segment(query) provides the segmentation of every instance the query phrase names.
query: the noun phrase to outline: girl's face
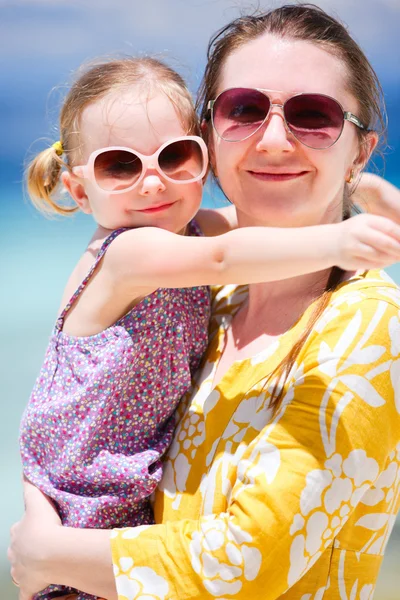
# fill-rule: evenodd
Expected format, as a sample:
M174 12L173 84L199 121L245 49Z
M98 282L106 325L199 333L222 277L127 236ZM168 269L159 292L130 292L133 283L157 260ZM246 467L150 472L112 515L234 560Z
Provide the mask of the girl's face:
M120 194L113 194L99 190L89 179L81 179L67 172L63 174L63 182L74 199L84 212L93 214L94 219L100 226L111 230L121 227L149 226L158 227L174 232L182 232L199 209L202 195L202 180L193 183L177 184L167 180L151 165L137 186L131 190ZM187 135L169 98L161 92L148 93L144 92L138 93L137 88L133 87L123 91L114 92L88 107L83 111L80 122L80 155L75 164L86 164L91 153L99 149L114 146L123 147L135 150L144 155L152 155L166 142L172 139Z
M272 107L269 118L258 131L246 140L238 142L228 142L223 140L213 131L210 148L211 160L224 193L236 206L240 225L301 226L342 220L343 201L345 182L353 168L357 174L367 158L374 144L366 151L361 152L355 125L346 121L340 138L333 146L324 150L311 149L301 144L286 128L281 107ZM321 93L335 98L346 110L358 115L358 105L356 99L347 91L345 67L340 60L312 43L279 38L268 33L235 51L229 56L222 70L218 92L234 87L260 88L280 91L269 93L272 103L280 104L297 92Z

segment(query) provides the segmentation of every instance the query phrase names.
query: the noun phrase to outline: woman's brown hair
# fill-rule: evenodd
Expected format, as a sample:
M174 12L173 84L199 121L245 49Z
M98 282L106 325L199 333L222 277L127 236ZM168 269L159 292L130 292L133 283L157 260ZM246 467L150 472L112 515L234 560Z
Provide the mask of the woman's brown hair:
M55 201L53 197L58 187L62 167L70 168L79 155L80 147L79 129L81 115L86 107L113 92L136 84L144 89L163 91L172 103L188 135L200 135L198 120L191 96L182 77L165 63L153 57L126 57L83 67L78 72L78 77L68 93L62 107L59 120L60 144L59 148L51 146L38 154L28 166L26 179L29 196L36 207L47 215L55 214L68 215L77 211L78 207L64 205Z
M210 41L207 54L207 64L199 92L197 103L201 121L208 125L202 129L206 143L209 139L211 124L208 103L216 98L222 70L228 57L237 49L265 34L271 34L282 38L305 41L318 45L342 61L347 71L347 84L349 92L355 97L359 104L358 117L367 127L367 132L357 128L360 147L371 130L384 132L385 120L382 88L375 72L362 50L352 38L344 25L317 6L308 3L283 6L264 13L240 17L230 23L216 33ZM337 267L333 267L324 290L313 310L305 330L286 356L268 378L267 383L277 376L276 383L272 391L271 404L276 410L284 395L285 387L281 382L285 382L309 334L329 303L333 292L343 278L343 271ZM350 199L351 191L347 185L343 204L343 219L349 218L353 207Z

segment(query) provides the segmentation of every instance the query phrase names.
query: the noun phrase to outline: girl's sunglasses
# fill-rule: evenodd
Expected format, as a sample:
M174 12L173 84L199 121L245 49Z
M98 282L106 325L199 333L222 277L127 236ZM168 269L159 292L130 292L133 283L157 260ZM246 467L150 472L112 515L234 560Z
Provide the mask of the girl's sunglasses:
M267 120L272 107L276 106L282 108L285 122L287 128L299 142L313 149L327 149L337 142L342 132L345 120L350 121L358 127L365 130L366 128L354 114L344 111L339 102L332 98L323 94L307 93L299 93L289 98L282 104L273 104L267 92L274 91L252 88L230 88L219 94L216 99L209 102L208 107L211 112L212 124L219 137L226 141L233 142L243 141L258 131Z
M153 155L144 155L135 150L124 147L108 147L94 151L89 157L87 164L73 167L72 171L76 176L89 179L101 190L113 194L117 194L129 191L136 187L140 182L149 168L155 169L164 179L176 184L186 184L200 180L205 176L208 164L208 155L206 146L203 140L197 136L184 136L165 142Z

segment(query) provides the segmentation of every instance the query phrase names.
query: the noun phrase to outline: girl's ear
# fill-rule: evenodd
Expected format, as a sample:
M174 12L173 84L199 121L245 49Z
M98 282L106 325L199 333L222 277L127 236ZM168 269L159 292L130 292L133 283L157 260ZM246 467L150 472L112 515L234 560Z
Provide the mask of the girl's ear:
M91 214L92 210L90 204L87 194L81 179L76 176L68 171L64 171L61 176L61 179L63 184L73 199L82 211L87 214Z

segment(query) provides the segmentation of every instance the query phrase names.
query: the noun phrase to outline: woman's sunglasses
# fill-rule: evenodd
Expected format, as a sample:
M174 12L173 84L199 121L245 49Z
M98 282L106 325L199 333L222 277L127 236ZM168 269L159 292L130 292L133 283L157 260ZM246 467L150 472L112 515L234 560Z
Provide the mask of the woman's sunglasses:
M155 169L164 179L176 184L186 184L200 180L205 176L208 164L208 155L206 146L203 140L197 136L186 136L173 139L165 143L152 155L144 155L132 149L124 147L108 147L94 151L89 157L87 164L73 167L72 171L76 176L89 179L101 190L113 194L117 194L129 191L136 187L140 182L149 168Z
M271 109L276 106L282 108L285 122L287 128L299 142L313 149L327 149L337 142L343 130L345 120L349 121L361 129L367 130L356 115L344 110L338 101L326 95L311 93L299 93L289 98L282 104L274 104L267 93L274 91L252 88L230 88L220 93L215 100L208 102L208 108L211 112L212 124L219 137L230 142L238 142L247 139L259 130L268 119Z

